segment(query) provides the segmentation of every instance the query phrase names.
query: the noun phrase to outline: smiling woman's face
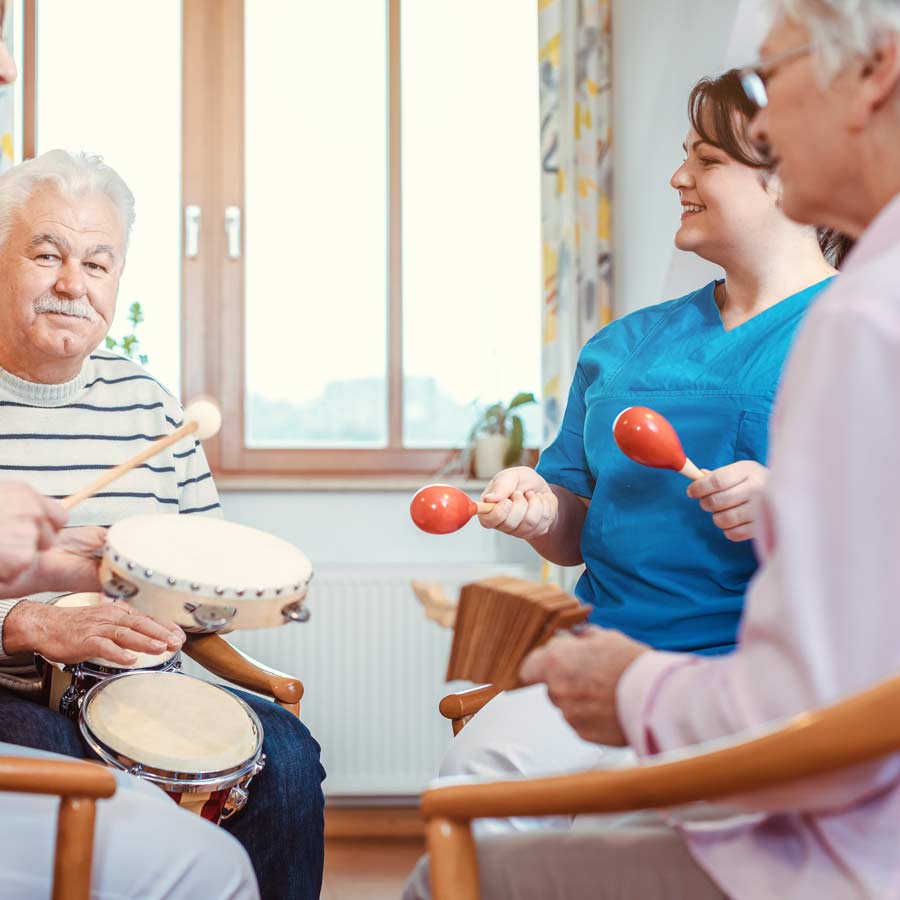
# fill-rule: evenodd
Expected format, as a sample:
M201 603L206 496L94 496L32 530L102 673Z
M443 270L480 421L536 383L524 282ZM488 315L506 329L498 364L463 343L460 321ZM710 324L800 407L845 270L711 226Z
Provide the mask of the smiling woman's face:
M776 217L780 215L775 191L767 190L760 170L736 161L714 144L706 141L692 128L684 141L685 159L673 175L669 184L678 192L682 207L681 224L674 237L677 249L693 252L706 259L721 264L754 244L758 245Z

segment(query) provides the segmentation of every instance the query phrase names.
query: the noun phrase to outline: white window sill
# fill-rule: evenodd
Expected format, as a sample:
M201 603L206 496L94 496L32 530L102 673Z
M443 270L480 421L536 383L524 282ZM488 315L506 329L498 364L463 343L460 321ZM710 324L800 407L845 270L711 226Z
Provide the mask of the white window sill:
M358 478L307 478L287 476L221 475L215 477L216 486L220 492L406 492L411 494L428 483L435 483L426 478L410 476ZM487 485L487 481L470 479L446 478L437 482L455 486L468 493L481 493Z

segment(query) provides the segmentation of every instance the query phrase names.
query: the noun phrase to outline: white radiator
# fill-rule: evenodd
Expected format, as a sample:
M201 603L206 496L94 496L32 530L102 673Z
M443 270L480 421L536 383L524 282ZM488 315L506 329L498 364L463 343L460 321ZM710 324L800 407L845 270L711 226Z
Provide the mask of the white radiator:
M438 714L438 701L451 687L443 682L452 634L426 618L409 585L412 578L442 583L450 596L457 596L460 584L498 574L532 579L536 573L523 565L464 566L436 569L421 567L317 570L307 599L312 618L306 624L290 624L274 629L241 632L228 637L234 644L262 662L300 678L305 686L301 717L323 748L323 763L328 773L325 788L328 797L414 795L434 776L451 736L450 723ZM202 674L189 659L184 671Z

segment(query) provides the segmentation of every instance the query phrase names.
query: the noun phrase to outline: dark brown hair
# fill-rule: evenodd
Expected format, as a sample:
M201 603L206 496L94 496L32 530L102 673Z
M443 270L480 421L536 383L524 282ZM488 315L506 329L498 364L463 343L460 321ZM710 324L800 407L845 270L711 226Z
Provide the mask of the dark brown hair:
M748 125L757 108L748 99L742 87L738 70L732 69L716 77L703 77L692 89L688 102L688 113L691 125L702 140L720 149L738 163L759 170L764 180L773 173L773 167L764 154L755 147L749 137ZM818 228L817 233L820 246L827 261L837 269L855 241L834 229Z

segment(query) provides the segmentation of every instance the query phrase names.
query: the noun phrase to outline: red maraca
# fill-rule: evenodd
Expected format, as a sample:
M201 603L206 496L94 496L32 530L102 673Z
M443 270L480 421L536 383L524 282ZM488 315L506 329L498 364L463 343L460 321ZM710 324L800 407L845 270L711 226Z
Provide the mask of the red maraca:
M686 455L676 432L666 418L651 409L639 406L626 408L617 417L613 425L614 440L624 454L637 463L651 467L671 469L695 481L704 475Z
M475 514L490 512L495 504L474 501L458 488L442 484L433 484L421 488L414 496L410 505L410 514L415 525L424 531L433 534L447 534L460 530Z

